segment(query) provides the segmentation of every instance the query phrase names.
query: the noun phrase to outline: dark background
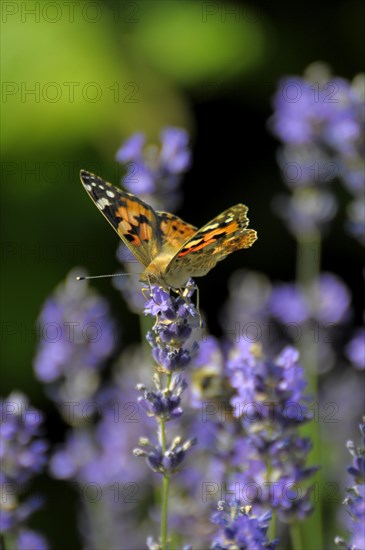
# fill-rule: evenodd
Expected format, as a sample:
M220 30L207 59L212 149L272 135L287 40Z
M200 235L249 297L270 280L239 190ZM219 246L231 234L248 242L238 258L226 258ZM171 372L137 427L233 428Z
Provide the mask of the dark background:
M32 363L37 344L34 323L47 296L74 266L84 266L91 274L112 273L119 267L115 256L117 237L86 196L79 181L79 168L89 169L118 185L122 171L113 158L122 141L135 131L145 131L151 141L156 141L161 127L174 124L190 131L194 163L183 184L184 201L178 214L193 225L201 225L237 201L249 205L250 225L259 232L259 240L249 252L230 256L200 282L200 300L212 333L220 334L217 314L227 296L227 278L235 269L243 266L266 273L272 281L294 279L296 243L272 210L272 198L285 189L274 157L279 144L270 134L266 123L272 112L271 100L280 77L302 73L309 63L324 60L336 75L351 79L362 69L364 56L363 25L365 8L361 2L275 2L270 5L215 2L97 2L98 12L82 12L87 2L75 6L73 22L60 1L61 19L54 10L34 16L26 12L8 13L10 2L2 2L3 51L2 60L5 90L18 90L2 98L2 299L1 345L2 391L5 396L16 387L30 396L32 403L50 414L49 436L54 442L62 438L63 427L33 374ZM353 291L357 325L362 322L362 247L344 231L345 210L349 197L338 182L333 183L340 209L324 241L322 267L341 276ZM138 323L107 279L94 283L99 291L110 298L114 314L121 322L126 343L139 339ZM103 91L100 101L91 102L78 92L87 82L97 82ZM59 101L49 101L44 90L50 81L63 91ZM74 102L67 96L65 82L77 82ZM114 101L110 86L117 82L121 101ZM137 84L136 103L123 101ZM40 92L33 96L20 91L38 87ZM63 484L54 482L52 491L64 491ZM56 502L49 504L50 513L58 512ZM203 9L214 11L203 20ZM36 2L25 2L33 10ZM237 11L233 15L228 12L234 6ZM131 81L132 88L122 88Z

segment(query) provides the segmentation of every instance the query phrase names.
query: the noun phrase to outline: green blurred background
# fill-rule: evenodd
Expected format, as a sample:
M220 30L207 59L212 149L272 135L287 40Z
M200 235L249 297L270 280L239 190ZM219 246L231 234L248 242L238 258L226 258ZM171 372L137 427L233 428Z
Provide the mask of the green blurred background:
M334 74L351 79L363 67L363 3L346 1L296 3L279 1L267 6L234 2L164 1L136 1L2 2L2 123L2 224L1 337L2 391L5 396L16 387L29 395L33 404L48 410L42 387L33 377L32 362L37 343L35 320L46 297L74 266L84 266L91 274L110 273L119 268L115 256L117 237L86 196L77 176L82 167L118 184L123 173L114 156L122 141L135 131L145 131L150 140L157 140L160 129L167 124L185 127L192 135L193 165L184 182L184 202L178 214L195 225L201 225L226 207L241 201L249 205L251 226L259 231L259 240L248 255L233 255L200 282L200 300L213 333L220 334L216 314L225 299L227 276L241 265L267 273L273 280L292 280L295 267L295 243L270 208L273 197L284 189L275 160L277 143L267 130L267 120L272 111L271 100L278 79L287 74L301 74L307 65L320 59L331 66ZM343 232L346 193L339 188L340 211L324 244L323 268L338 273L356 294L361 286L361 247ZM107 279L94 284L111 300L113 310L123 326L126 342L138 339L138 324ZM361 321L361 304L355 300L357 323ZM59 439L56 423L51 438Z

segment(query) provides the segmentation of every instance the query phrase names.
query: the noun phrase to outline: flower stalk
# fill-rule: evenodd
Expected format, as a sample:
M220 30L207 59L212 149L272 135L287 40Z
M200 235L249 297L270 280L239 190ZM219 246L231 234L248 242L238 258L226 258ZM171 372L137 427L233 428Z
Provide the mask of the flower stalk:
M182 437L177 435L169 445L166 427L167 422L174 420L183 414L183 410L180 405L182 392L187 388L187 383L179 372L185 369L198 348L198 344L191 338L193 330L199 326L199 316L190 299L192 292L183 298L179 295L172 296L158 286L151 286L151 298L145 303L145 314L154 316L156 320L151 331L147 332L146 338L152 349L152 355L156 362L153 380L155 388L150 390L143 384L137 384L137 390L144 394L138 399L139 403L146 411L147 416L155 417L157 425L157 443L155 444L147 438L141 438L139 443L141 447L134 450L134 456L144 456L149 467L155 472L162 474L160 540L156 544L150 537L147 542L150 549L167 550L169 537L168 532L168 503L170 480L172 476L179 470L188 450L196 443L195 439L183 441ZM162 379L166 383L162 387Z

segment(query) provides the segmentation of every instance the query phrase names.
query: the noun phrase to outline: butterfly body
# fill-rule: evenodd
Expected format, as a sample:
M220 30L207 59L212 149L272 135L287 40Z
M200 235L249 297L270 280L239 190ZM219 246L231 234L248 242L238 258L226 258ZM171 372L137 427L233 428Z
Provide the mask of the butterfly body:
M236 250L250 247L257 238L256 232L248 228L247 207L242 204L237 204L219 215L200 229L193 226L171 213L157 211L134 195L124 192L93 174L82 170L80 176L85 190L131 252L146 267L139 280L148 283L156 283L165 288L180 289L184 287L189 279L206 275L217 263Z

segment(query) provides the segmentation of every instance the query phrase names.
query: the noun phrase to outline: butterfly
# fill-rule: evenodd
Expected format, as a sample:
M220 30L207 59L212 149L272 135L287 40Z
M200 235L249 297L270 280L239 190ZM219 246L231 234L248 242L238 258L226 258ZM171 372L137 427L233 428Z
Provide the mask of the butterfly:
M249 221L247 217L248 208L242 204L238 204L226 210L199 229L187 223L172 213L157 211L137 197L130 193L121 190L92 173L81 170L80 177L85 190L131 252L143 265L145 269L140 278L141 282L158 284L165 289L181 290L190 278L204 276L219 262L235 251L250 247L258 238L255 230L247 228Z

